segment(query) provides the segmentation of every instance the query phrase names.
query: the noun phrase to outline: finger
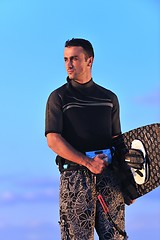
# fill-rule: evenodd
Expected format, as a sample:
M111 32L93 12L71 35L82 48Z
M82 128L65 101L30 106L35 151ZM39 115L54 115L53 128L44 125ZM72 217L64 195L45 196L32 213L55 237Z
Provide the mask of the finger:
M98 158L103 159L108 156L106 156L106 155L102 153L103 154L98 154L98 156L97 154Z

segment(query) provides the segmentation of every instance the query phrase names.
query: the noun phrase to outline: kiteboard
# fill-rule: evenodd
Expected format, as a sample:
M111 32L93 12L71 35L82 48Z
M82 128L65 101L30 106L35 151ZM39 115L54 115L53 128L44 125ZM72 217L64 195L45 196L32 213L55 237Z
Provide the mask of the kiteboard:
M123 134L124 141L128 149L131 150L131 155L134 155L135 151L136 151L138 155L137 159L138 159L140 163L139 167L137 166L136 168L136 163L131 160L135 158L133 157L127 159L127 156L126 158L126 162L129 167L130 168L133 175L136 175L134 179L134 187L136 191L136 194L131 198L135 199L144 195L150 192L154 189L158 187L160 184L160 123L155 123L149 125L143 126L129 131ZM139 178L136 182L136 178L139 174ZM134 167L135 164L135 169ZM143 180L138 180L141 179Z

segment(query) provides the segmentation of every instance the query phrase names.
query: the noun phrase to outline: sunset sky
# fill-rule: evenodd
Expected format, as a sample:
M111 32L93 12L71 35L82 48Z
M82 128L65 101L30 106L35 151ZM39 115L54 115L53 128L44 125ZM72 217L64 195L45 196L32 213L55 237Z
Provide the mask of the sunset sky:
M116 93L119 98L121 113L121 122L123 132L148 124L160 122L160 13L160 2L156 0L82 0L78 2L73 0L61 0L57 1L49 0L0 0L0 108L1 117L0 160L0 240L60 240L58 208L59 173L55 164L55 154L48 148L44 134L45 107L48 96L56 88L65 83L66 79L63 57L64 44L66 40L75 37L86 38L92 42L95 52L95 59L93 67L93 80ZM160 190L159 188L136 201L133 205L126 208L126 228L131 240L156 240L160 239ZM95 240L99 239L95 235Z

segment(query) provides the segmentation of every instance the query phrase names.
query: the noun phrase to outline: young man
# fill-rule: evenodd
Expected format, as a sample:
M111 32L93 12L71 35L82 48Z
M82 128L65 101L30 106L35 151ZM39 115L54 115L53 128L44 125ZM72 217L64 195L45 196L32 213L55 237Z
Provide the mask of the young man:
M120 229L124 230L124 212L125 208L124 199L121 192L119 181L110 163L110 157L105 154L100 150L108 149L112 149L113 143L117 137L121 132L119 114L119 106L117 96L112 92L96 84L92 78L92 66L94 58L94 51L90 42L84 39L72 39L65 42L64 57L66 70L68 74L67 81L64 85L52 92L48 99L46 110L46 125L45 134L47 138L48 145L58 156L56 160L61 173L60 186L60 216L61 240L94 240L94 227L98 235L101 240L113 239L118 240L124 239L113 223L116 223ZM109 209L110 214L114 222L105 214L101 205L97 198L98 192L102 195ZM95 153L95 157L90 157L87 152Z

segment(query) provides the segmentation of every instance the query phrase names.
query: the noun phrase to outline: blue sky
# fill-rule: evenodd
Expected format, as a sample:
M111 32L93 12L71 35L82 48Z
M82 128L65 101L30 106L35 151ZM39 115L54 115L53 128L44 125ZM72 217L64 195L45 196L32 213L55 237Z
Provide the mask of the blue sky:
M1 165L0 170L0 239L11 240L41 240L60 239L58 222L58 206L59 174L54 162L55 154L48 149L44 135L44 118L46 101L51 91L65 83L66 73L64 68L63 55L64 42L73 37L82 37L90 40L93 44L95 51L95 59L93 67L93 80L115 92L119 98L121 110L121 120L123 132L144 125L160 121L160 31L160 17L159 13L160 5L159 0L112 0L82 0L78 2L71 0L66 1L36 0L0 0L0 92L1 116L0 161ZM160 236L160 212L159 203L160 189L156 190L140 199L133 205L126 208L126 224L131 240L150 239L158 240Z

